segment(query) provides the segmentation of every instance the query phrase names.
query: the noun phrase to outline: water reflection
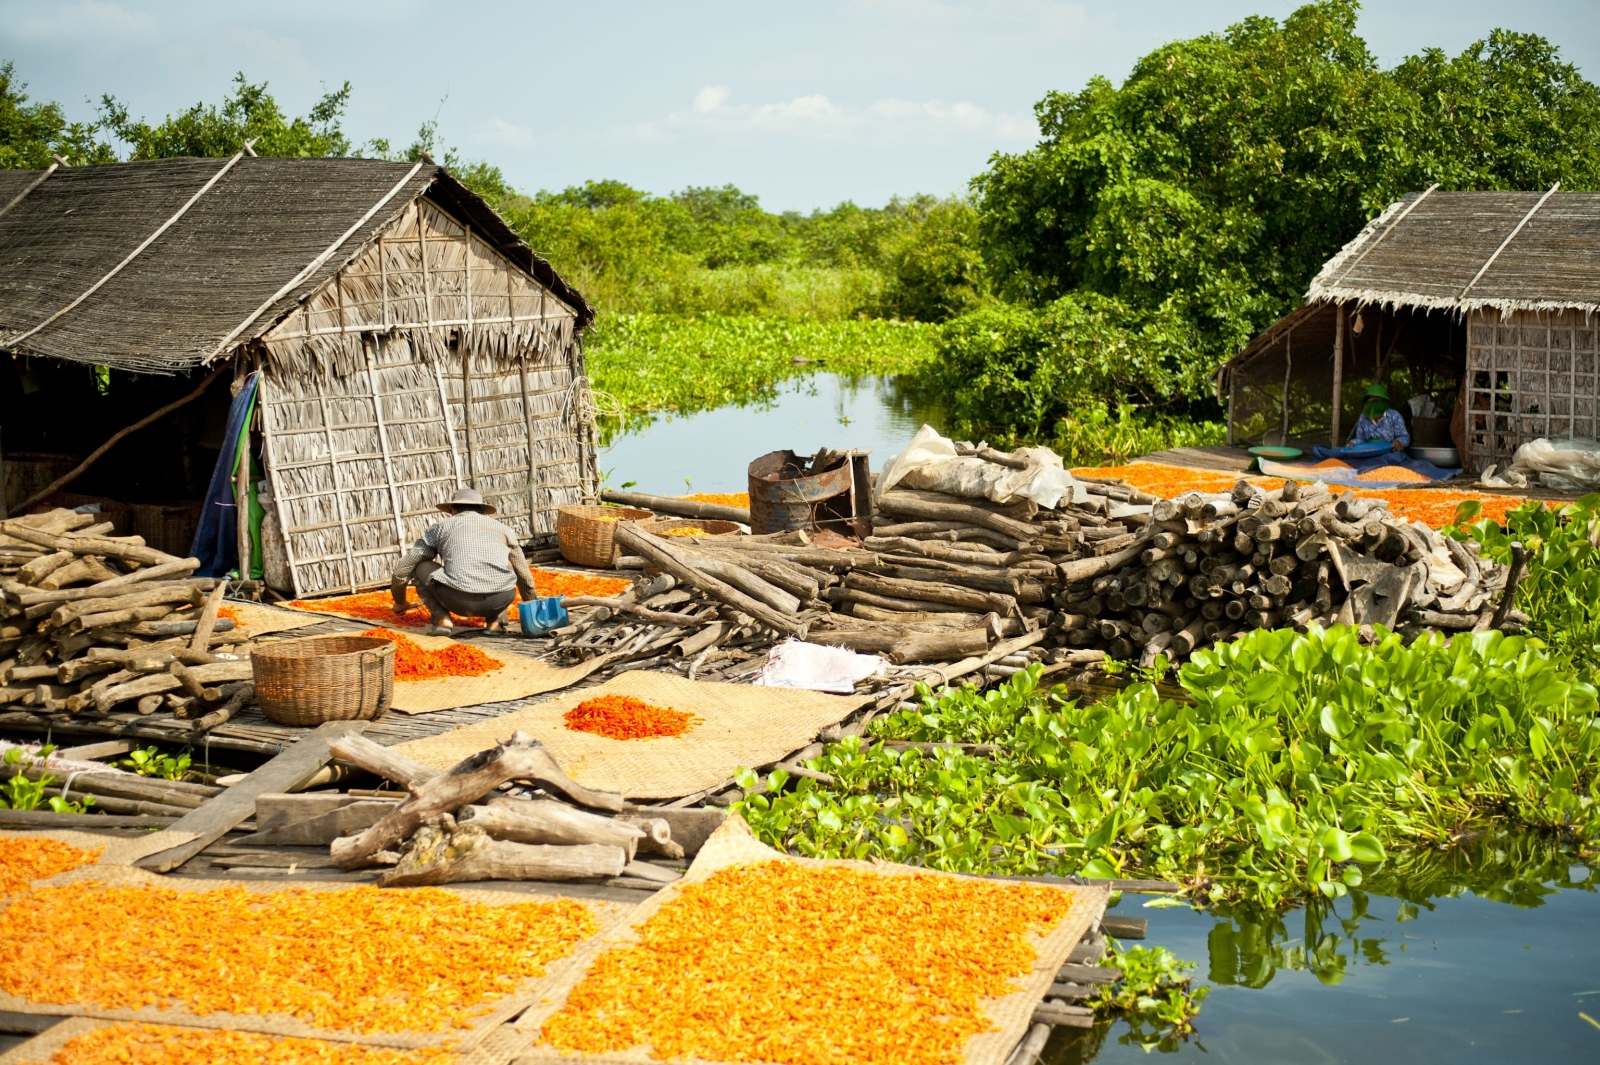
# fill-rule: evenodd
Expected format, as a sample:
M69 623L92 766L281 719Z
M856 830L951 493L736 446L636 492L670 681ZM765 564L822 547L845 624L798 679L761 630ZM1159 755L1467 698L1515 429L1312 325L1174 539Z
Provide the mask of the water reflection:
M844 378L830 373L820 373L779 384L773 392L752 396L749 403L685 415L658 414L607 441L599 462L613 488L633 480L638 491L673 495L691 492L744 492L747 487L746 467L753 458L786 447L808 455L818 447L870 449L874 469L905 445L924 421L942 428L944 419L936 406L912 393L904 379L885 377Z
M1150 917L1149 942L1200 963L1198 981L1212 985L1192 1038L1186 1042L1119 1021L1086 1031L1058 1030L1042 1060L1052 1065L1133 1060L1155 1051L1212 1062L1267 1063L1271 1062L1535 1060L1545 1062L1600 1060L1600 1033L1579 1015L1599 1016L1600 966L1593 953L1600 920L1594 869L1575 848L1549 839L1492 832L1464 840L1454 850L1406 854L1367 880L1363 891L1282 914L1224 905L1207 911L1142 909L1138 897L1126 898L1121 910Z

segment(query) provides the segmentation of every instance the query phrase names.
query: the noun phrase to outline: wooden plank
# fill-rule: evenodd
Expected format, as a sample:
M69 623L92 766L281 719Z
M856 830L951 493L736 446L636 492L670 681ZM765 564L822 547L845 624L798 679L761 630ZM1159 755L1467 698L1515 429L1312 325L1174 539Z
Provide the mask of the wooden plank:
M1101 922L1101 930L1106 934L1119 939L1145 939L1147 934L1148 922L1145 918L1135 918L1106 915Z
M142 815L71 814L42 810L21 811L0 808L0 828L67 828L81 830L117 828L163 828L175 824L180 818L172 816Z
M131 752L137 746L131 740L111 740L57 750L52 757L59 759L92 761Z
M197 834L196 838L139 860L137 866L159 872L170 872L238 825L254 815L256 798L263 794L289 792L302 786L333 759L326 740L334 736L360 732L367 723L359 721L325 722L226 791L171 826L167 831Z

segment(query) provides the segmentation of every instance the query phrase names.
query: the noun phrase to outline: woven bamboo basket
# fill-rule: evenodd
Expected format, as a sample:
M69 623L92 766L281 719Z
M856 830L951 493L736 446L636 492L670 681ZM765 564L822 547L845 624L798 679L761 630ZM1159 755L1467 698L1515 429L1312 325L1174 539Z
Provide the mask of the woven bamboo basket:
M714 519L663 518L655 521L638 523L638 527L641 531L657 536L675 540L681 538L692 540L703 538L692 533L674 532L676 530L699 530L707 537L716 537L737 534L742 530L737 522Z
M557 531L562 557L573 564L612 569L620 553L613 543L613 532L618 521L637 521L655 517L650 511L632 508L591 505L565 505L558 508Z
M278 724L309 727L328 721L374 719L388 710L393 698L395 645L387 639L358 636L320 636L277 642L259 648L251 655L257 700L265 716Z

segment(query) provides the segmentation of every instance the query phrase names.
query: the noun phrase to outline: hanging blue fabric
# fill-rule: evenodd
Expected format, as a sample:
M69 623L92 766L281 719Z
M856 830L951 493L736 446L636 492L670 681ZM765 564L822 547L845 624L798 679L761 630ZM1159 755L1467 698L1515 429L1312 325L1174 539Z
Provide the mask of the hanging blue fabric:
M231 405L222 447L207 490L205 505L190 552L191 556L201 560L198 576L223 577L238 567L237 520L234 479L241 440L247 440L244 430L253 406L258 373L251 373Z

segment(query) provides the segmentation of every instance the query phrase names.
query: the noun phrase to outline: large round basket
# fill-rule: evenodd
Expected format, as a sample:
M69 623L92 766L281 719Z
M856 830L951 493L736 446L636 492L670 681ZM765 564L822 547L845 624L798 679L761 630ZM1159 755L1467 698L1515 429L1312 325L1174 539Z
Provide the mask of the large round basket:
M388 710L393 697L395 645L387 639L359 636L320 636L270 643L251 654L257 701L266 717L279 724L309 727L329 721L374 719Z
M724 536L738 533L742 530L738 523L717 519L662 518L655 521L638 523L640 531L674 540Z
M650 511L632 508L591 505L565 505L558 508L557 532L562 557L573 564L612 569L620 552L613 544L613 534L618 521L636 521L655 517Z

